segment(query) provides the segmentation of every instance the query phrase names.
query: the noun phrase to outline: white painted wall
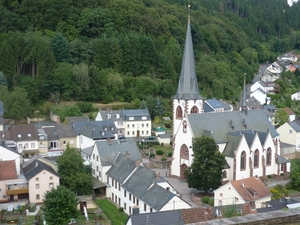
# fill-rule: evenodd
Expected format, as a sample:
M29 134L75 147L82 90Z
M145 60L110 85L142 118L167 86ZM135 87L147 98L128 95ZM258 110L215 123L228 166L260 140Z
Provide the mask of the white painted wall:
M15 161L17 174L20 174L20 155L9 150L2 146L0 146L0 161L6 161L13 160Z

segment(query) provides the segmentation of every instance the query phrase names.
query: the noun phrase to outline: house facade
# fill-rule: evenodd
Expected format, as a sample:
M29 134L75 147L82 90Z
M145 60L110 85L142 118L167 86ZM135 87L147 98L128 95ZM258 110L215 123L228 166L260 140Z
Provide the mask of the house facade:
M77 136L73 127L73 125L57 124L56 124L56 129L59 140L61 144L61 147L64 151L68 146L71 148L77 148L77 144L76 146L77 140Z
M295 121L285 123L281 126L277 128L277 131L280 135L280 140L285 143L287 143L291 145L294 145L296 149L296 151L300 151L300 120L293 120Z
M0 161L8 161L12 160L15 161L15 167L16 165L15 171L16 169L17 174L20 174L20 170L21 156L17 151L10 148L6 146L2 146L0 143Z

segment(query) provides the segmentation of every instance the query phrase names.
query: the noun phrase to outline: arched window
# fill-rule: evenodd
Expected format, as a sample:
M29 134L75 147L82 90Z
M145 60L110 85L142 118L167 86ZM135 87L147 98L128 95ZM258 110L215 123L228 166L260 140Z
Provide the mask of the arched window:
M267 165L271 165L271 157L272 151L269 147L267 150L266 163Z
M182 110L181 105L180 107L179 105L176 109L176 118L182 118L182 113L183 115Z
M246 166L246 153L244 150L241 154L240 161L240 168L241 170L245 170Z
M187 122L185 121L183 121L183 132L186 133L187 131Z
M223 178L227 178L227 173L225 169L223 172Z
M191 110L191 114L195 114L199 112L197 107L195 106L193 106Z
M189 160L189 150L187 146L188 145L183 144L181 147L180 152L180 157L184 159Z
M254 153L254 167L259 167L259 151L257 148Z

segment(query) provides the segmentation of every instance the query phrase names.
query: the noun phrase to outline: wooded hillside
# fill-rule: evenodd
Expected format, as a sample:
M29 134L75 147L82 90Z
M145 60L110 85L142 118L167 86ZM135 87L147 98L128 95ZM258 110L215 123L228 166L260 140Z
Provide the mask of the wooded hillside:
M6 85L10 91L17 86L25 89L31 102L36 103L49 98L52 93L59 93L62 98L66 100L73 98L77 100L111 102L116 100L120 101L147 100L147 98L159 96L168 100L175 94L179 75L187 22L187 0L38 0L0 0L0 84ZM191 0L191 22L198 80L201 94L208 98L213 97L236 101L241 94L244 72L249 83L262 61L274 61L277 54L300 47L300 2L289 8L285 0Z

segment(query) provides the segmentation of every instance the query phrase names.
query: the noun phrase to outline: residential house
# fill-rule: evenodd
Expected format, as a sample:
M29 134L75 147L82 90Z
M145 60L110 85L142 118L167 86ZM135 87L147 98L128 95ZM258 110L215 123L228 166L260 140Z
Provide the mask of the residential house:
M157 140L161 146L161 144L167 145L170 145L171 139L171 134L159 134L157 138Z
M266 202L270 201L272 194L263 182L259 178L253 177L249 177L249 178L232 181L230 181L224 185L214 191L214 206L221 206L239 204L249 203L254 206L253 208L260 208L264 207Z
M281 154L279 142L279 135L268 119L264 110L248 110L245 93L242 97L241 111L218 112L212 113L204 113L204 99L199 92L197 78L195 68L191 32L190 21L188 21L186 37L181 73L179 79L177 91L173 99L173 158L171 166L171 175L175 177L186 178L185 171L193 162L193 152L192 139L205 135L213 138L218 146L219 151L224 154L228 165L224 169L223 181L237 180L254 176L265 176L275 174L279 175L283 171L289 172L290 161L277 160ZM244 94L246 88L244 84Z
M289 120L287 121L291 122L295 120L296 118L296 114L289 108L282 108L288 115L289 116Z
M89 117L87 116L77 116L75 117L65 117L65 119L64 123L67 125L73 125L74 122L86 122L90 121Z
M286 72L290 72L294 73L296 70L298 68L291 63L289 63L286 67Z
M93 150L94 146L90 146L90 147L85 148L81 150L81 155L84 160L84 164L87 165L91 165L91 157Z
M48 145L48 151L47 156L58 156L63 154L64 150L62 147L62 144L60 140L59 141L58 133L56 127L43 127L44 130L47 135Z
M166 130L167 129L161 126L158 127L154 128L153 127L153 131L155 135L156 136L157 136L161 134L165 134Z
M67 147L68 146L71 148L77 148L77 144L76 146L77 140L77 136L75 131L73 125L69 124L68 125L62 124L56 124L56 129L59 140L61 144L61 147L65 150Z
M103 121L96 121L78 122L74 122L73 125L75 131L77 136L76 143L77 148L83 149L94 145L94 142L100 140L105 141L109 139L117 139L117 129L113 121L107 120Z
M115 160L118 154L128 155L134 160L141 160L141 156L135 140L131 138L128 138L120 140L113 140L109 139L105 141L96 141L93 147L90 160L92 167L92 175L98 180L104 183L108 182L106 173L111 167L115 162ZM106 187L101 188L100 192L106 196Z
M4 102L0 101L0 131L3 131L4 127L3 129L4 123L4 117L3 119L4 112L3 103Z
M260 213L269 212L278 210L282 210L287 209L287 205L296 203L300 203L299 199L295 199L290 197L284 197L282 198L273 200L265 202L265 207L264 207L257 209L257 212Z
M23 167L22 168L24 175L28 182L29 194L29 201L32 203L41 203L43 202L45 193L50 190L57 187L60 184L59 177L56 171L50 166L41 161L36 158L33 158L21 166Z
M282 68L279 62L275 61L277 62L273 62L267 69L267 71L271 73L272 74L280 74L282 72Z
M117 127L118 131L118 135L121 136L130 137L147 136L151 135L151 118L148 110L147 108L145 109L140 109L124 110L126 109L118 110L103 110L99 111L95 120L98 121L102 121L109 120L114 121L116 127Z
M250 92L254 92L255 90L260 89L265 90L263 91L267 92L267 84L266 86L265 82L261 81L258 81L256 82L250 86Z
M287 61L296 62L298 61L298 57L295 55L291 53L286 53L288 54L284 54L277 57L277 60L280 61Z
M270 103L268 102L267 101L267 92L260 88L259 88L254 91L250 93L250 97L252 97L258 100L261 105L268 104Z
M262 109L262 105L256 98L252 97L250 98L248 98L246 99L247 109L251 110L256 109Z
M48 150L49 146L47 134L43 128L39 128L37 129L38 135L38 143L39 155L42 156L48 156Z
M291 99L294 101L299 101L300 99L300 91L297 92L291 95Z
M9 131L10 129L10 134L11 138L16 144L19 152L27 157L30 157L34 155L39 153L38 140L38 135L37 130L34 124L19 124L21 125L16 125L10 126Z
M177 195L177 193L170 184L157 173L142 166L139 161L133 160L128 156L119 154L114 164L107 172L107 183L110 185L107 188L106 196L111 198L116 204L123 208L125 213L132 214L134 208L139 208L139 213L155 212L176 209L190 208L191 206Z
M291 122L287 122L277 128L277 131L280 135L280 139L282 142L290 144L295 146L297 151L299 151L300 149L300 120L298 119Z
M227 103L221 100L218 100L214 98L213 99L209 99L204 101L204 105L203 105L205 114L206 113L213 112L218 112L233 111L233 107Z
M262 75L261 80L261 81L266 82L273 82L280 78L280 73L276 73L276 74L269 72L271 71L266 70L266 72Z
M15 161L15 167L16 165L15 171L18 173L16 174L20 174L20 169L21 157L19 152L18 152L15 147L14 149L10 147L3 141L1 142L0 143L0 161L11 161L11 160Z

